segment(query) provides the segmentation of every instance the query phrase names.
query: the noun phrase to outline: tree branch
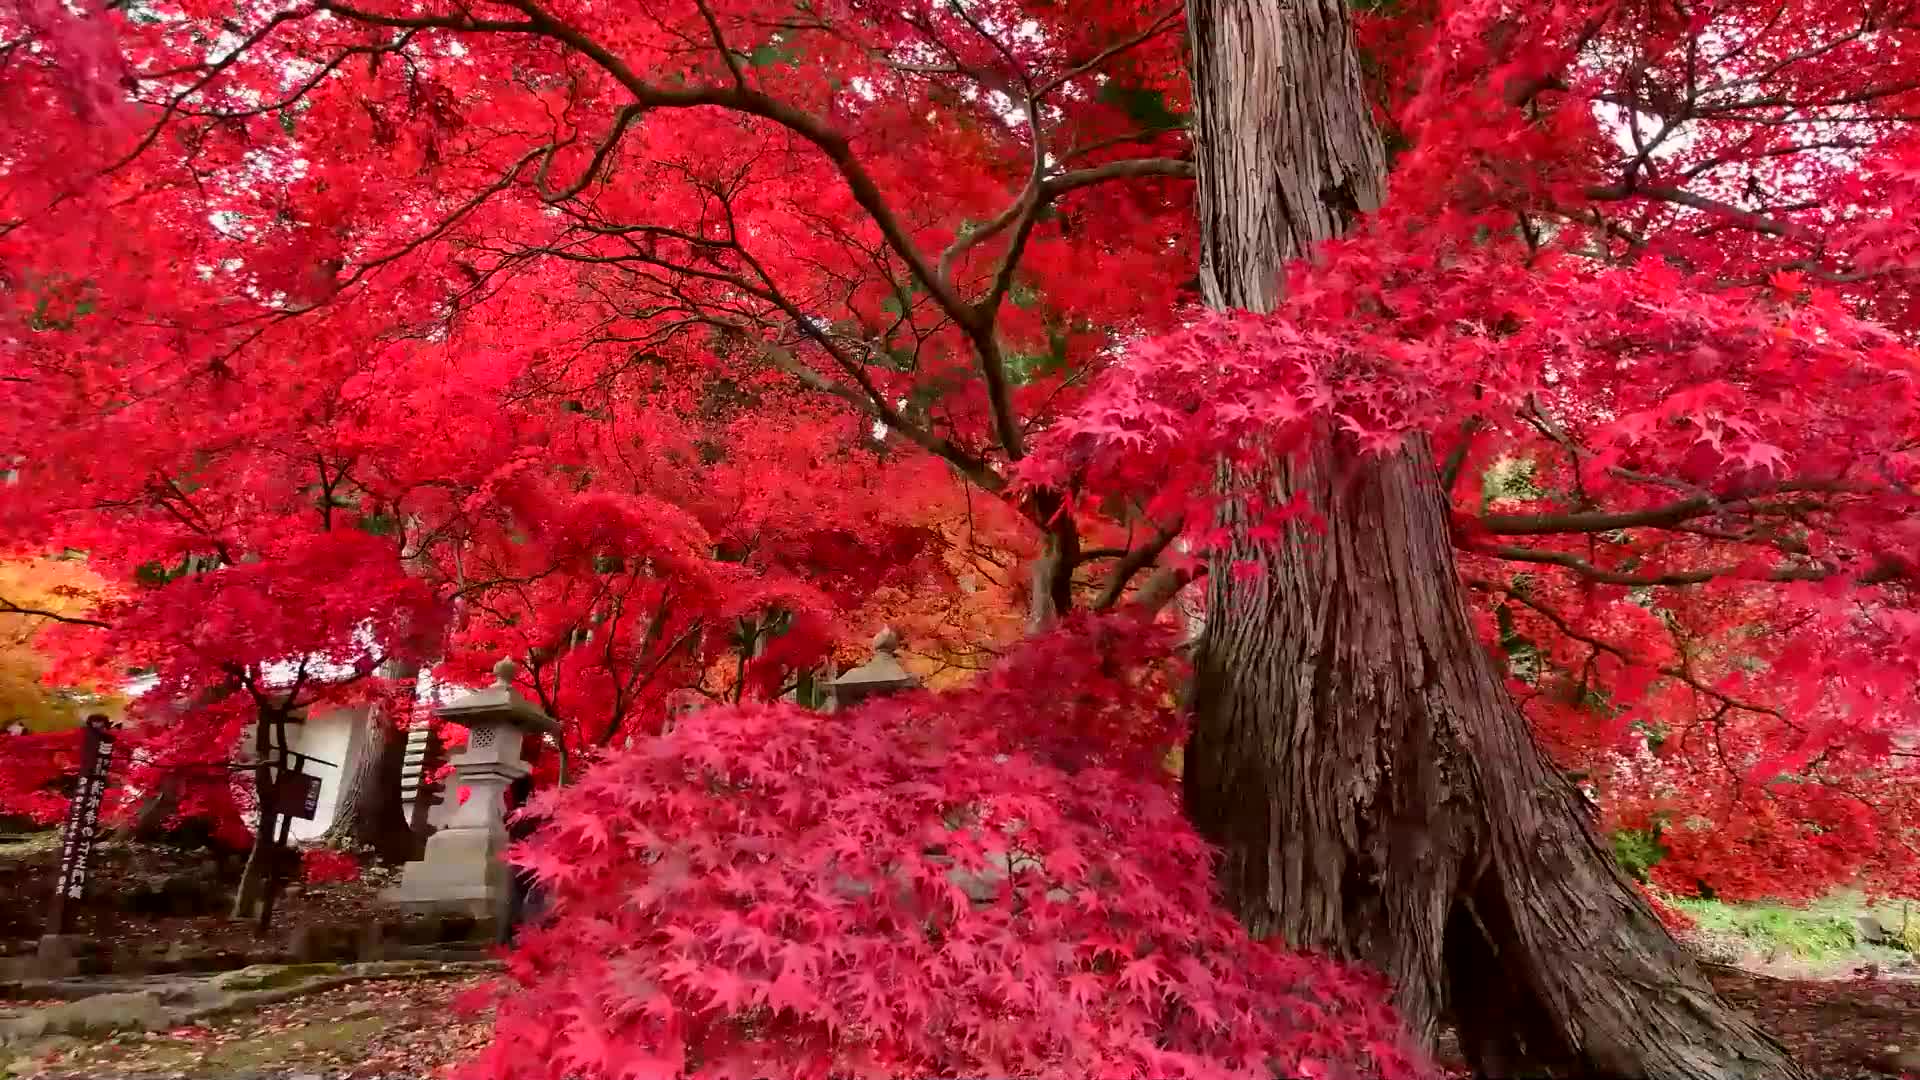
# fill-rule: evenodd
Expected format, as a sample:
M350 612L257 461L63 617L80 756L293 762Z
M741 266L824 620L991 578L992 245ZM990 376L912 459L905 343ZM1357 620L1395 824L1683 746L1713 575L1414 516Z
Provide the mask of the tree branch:
M1508 586L1480 579L1468 578L1465 584L1478 591L1496 592L1538 613L1566 637L1613 656L1625 663L1647 666L1623 648L1578 630L1560 613ZM1671 666L1655 666L1654 670L1660 674L1678 680L1691 688L1720 702L1725 706L1785 719L1778 709L1737 699L1703 682L1682 668Z
M52 621L65 624L89 626L99 628L111 628L109 623L89 617L67 615L60 612L44 608L20 605L0 596L0 614L8 614L43 618Z
M1618 511L1587 511L1547 514L1495 514L1474 516L1467 519L1473 531L1493 535L1542 535L1607 532L1635 528L1669 528L1701 516L1718 513L1771 496L1801 493L1818 494L1871 493L1875 488L1837 480L1789 480L1716 496L1710 493L1642 509Z
M1154 563L1179 534L1181 523L1177 522L1172 527L1157 527L1154 535L1144 544L1127 552L1114 569L1101 593L1092 606L1092 610L1099 611L1109 610L1119 601L1131 579L1141 571Z
M1721 578L1750 577L1756 580L1778 582L1826 580L1842 573L1841 568L1828 564L1778 566L1763 574L1748 573L1749 564L1729 564L1701 569L1646 573L1623 572L1598 566L1586 559L1570 553L1510 545L1468 545L1468 551L1512 561L1559 566L1595 583L1631 587L1681 586L1701 584ZM1879 584L1907 576L1907 569L1897 562L1883 560L1856 579L1856 585Z

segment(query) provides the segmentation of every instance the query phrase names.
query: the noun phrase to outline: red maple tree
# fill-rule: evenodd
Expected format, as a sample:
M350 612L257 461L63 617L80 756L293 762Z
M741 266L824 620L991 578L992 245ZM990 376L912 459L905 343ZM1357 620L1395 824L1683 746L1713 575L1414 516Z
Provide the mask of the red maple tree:
M793 393L842 409L846 442L920 449L1030 523L1034 628L1078 607L1157 606L1185 579L1210 570L1187 806L1225 853L1228 899L1246 920L1383 966L1421 1037L1477 987L1440 985L1447 940L1499 946L1535 1038L1520 1050L1481 1030L1467 1050L1686 1074L1685 1054L1621 1026L1634 995L1570 991L1604 962L1561 954L1535 924L1573 900L1620 912L1631 966L1663 978L1681 962L1577 820L1588 808L1542 766L1512 714L1590 784L1608 825L1663 830L1662 882L1741 895L1796 895L1840 882L1911 888L1915 695L1914 226L1889 210L1916 195L1912 9L1891 3L1558 4L1525 20L1486 0L1434 0L1359 20L1363 68L1338 5L1310 19L1270 1L1151 10L1078 3L691 2L633 14L519 0L471 9L424 2L158 5L89 15L33 0L7 13L6 111L47 121L2 131L9 351L23 494L5 510L12 533L44 544L56 524L110 568L196 558L372 618L411 613L412 582L460 598L469 667L495 648L582 661L581 624L610 618L592 680L553 686L548 703L599 732L658 721L653 700L623 701L687 633L826 611L858 585L858 558L914 565L873 498L837 556L795 505L760 507L776 549L754 564L715 516L712 490L784 494L788 455L834 426ZM1442 905L1416 929L1327 916L1370 857L1341 833L1389 836L1393 814L1306 813L1297 834L1235 807L1323 804L1344 783L1431 825L1444 869L1370 887L1364 918ZM619 454L678 441L726 445L744 468L633 471ZM1716 1010L1665 1041L1790 1068ZM716 391L754 396L738 429L643 416L636 398L690 415ZM399 539L340 578L332 555L337 515ZM775 692L826 646L826 631L797 633L759 667ZM1201 159L1199 300L1258 313L1204 315L1189 306L1193 157ZM1293 45L1316 76L1270 86L1243 54ZM1313 874L1269 872L1317 822L1330 822ZM1416 862L1382 839L1379 882ZM1445 760L1476 762L1472 784L1433 780ZM1309 739L1324 776L1277 753ZM1257 481L1221 494L1223 459ZM1469 636L1507 658L1500 686ZM1195 42L1191 90L1179 58L1182 31ZM1301 737L1267 737L1290 708ZM182 622L148 641L194 640Z

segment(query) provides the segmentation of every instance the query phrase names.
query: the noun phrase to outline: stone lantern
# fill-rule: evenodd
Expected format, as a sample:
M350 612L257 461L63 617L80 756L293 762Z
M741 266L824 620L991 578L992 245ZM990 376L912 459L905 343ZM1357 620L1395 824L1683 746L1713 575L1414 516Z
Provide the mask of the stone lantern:
M397 886L383 894L382 900L405 909L465 914L482 921L504 919L510 895L511 869L502 858L509 841L505 825L504 795L511 784L531 771L520 752L527 737L558 731L554 721L510 687L517 665L505 658L494 666L495 683L438 709L437 716L468 729L468 743L452 757L453 774L444 782L450 801L461 786L470 789L467 801L450 810L426 844L422 859L407 863Z
M854 705L867 699L919 688L920 682L899 664L896 654L899 644L899 635L889 627L881 630L873 642L874 655L868 662L837 677L829 685L829 711Z

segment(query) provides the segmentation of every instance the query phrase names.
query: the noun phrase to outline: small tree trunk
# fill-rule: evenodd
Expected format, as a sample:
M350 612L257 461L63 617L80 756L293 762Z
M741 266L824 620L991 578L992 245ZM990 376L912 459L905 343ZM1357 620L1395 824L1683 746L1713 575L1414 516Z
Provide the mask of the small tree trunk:
M1279 505L1298 492L1320 516L1325 529L1290 528L1277 544L1252 544L1241 531L1216 565L1257 562L1260 575L1211 574L1207 626L1196 660L1193 731L1184 766L1188 813L1223 850L1221 877L1230 902L1253 931L1376 966L1394 982L1396 1003L1416 1036L1430 1046L1444 1017L1455 1021L1466 1056L1482 1076L1599 1074L1658 1078L1797 1077L1783 1049L1723 1004L1631 886L1589 824L1584 796L1547 761L1470 625L1452 550L1445 493L1423 440L1388 458L1367 457L1325 431L1310 452L1246 480L1269 487ZM1378 205L1386 169L1362 90L1344 0L1190 0L1204 295L1214 307L1272 308L1283 264Z
M178 774L168 773L159 780L151 792L143 797L134 813L130 815L120 832L122 840L149 841L157 839L164 833L168 824L178 811L182 782Z
M270 869L275 817L271 807L272 767L269 758L274 719L264 711L256 719L254 782L258 812L254 838L237 888L231 917L237 921L255 917L265 888L267 875Z
M1072 610L1074 602L1072 589L1074 573L1081 560L1080 537L1070 512L1056 495L1041 496L1036 506L1037 517L1045 529L1042 551L1030 564L1030 588L1027 632L1034 635L1043 632Z

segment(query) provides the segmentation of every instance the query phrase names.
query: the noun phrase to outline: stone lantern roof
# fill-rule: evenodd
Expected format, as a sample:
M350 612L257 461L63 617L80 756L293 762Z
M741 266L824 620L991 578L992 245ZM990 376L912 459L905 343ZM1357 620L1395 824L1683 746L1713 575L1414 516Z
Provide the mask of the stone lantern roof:
M503 723L525 730L547 733L558 732L558 725L534 704L517 693L511 684L518 667L512 659L503 659L494 665L495 682L489 687L469 693L435 710L442 719L467 727L480 722Z
M834 708L850 705L870 697L890 694L919 688L921 682L901 666L896 655L900 636L889 626L878 633L873 642L874 655L869 661L842 674L830 683Z

